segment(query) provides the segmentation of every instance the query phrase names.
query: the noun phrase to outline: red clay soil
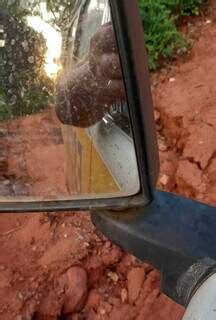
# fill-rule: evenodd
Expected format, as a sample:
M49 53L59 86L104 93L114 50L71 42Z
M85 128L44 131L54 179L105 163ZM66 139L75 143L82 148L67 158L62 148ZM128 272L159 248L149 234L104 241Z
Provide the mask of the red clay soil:
M113 244L96 231L91 222L88 214L67 212L59 214L5 214L0 217L0 320L55 320L59 319L74 320L84 319L91 320L134 320L181 320L184 310L160 293L160 274L146 263L142 263ZM199 36L187 61L177 63L152 77L161 161L161 170L159 184L161 188L195 198L216 205L216 89L215 85L216 71L216 24L201 21ZM35 116L16 120L9 124L1 124L0 137L2 151L0 159L1 194L21 195L30 189L35 195L41 195L45 191L66 194L62 177L63 144L54 115L49 112ZM23 154L23 161L17 161L15 151ZM41 121L47 124L41 129ZM29 135L28 131L38 133ZM9 158L5 158L6 153Z
M207 20L199 31L199 38L194 46L188 61L184 63L179 63L162 72L154 78L156 85L153 90L157 117L159 142L161 161L161 172L159 182L160 187L216 206L216 94L216 86L215 82L216 70L216 58L215 60L216 46L215 42L216 34L216 26L211 20Z

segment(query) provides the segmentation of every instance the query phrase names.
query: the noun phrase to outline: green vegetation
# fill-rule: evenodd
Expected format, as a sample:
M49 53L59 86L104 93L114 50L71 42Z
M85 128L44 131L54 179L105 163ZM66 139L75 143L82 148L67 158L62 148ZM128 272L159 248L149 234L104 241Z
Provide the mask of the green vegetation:
M177 14L175 15L179 16L198 15L200 11L200 6L203 2L203 0L161 0L161 3L167 7L171 12L173 14Z
M152 70L156 69L158 66L158 61L162 58L170 58L174 53L177 49L188 47L186 41L176 27L176 23L180 17L184 16L193 15L198 15L200 11L200 6L203 0L139 0L140 10L145 32L145 36L147 48L149 56L149 65Z
M1 0L0 9L0 120L3 120L37 112L48 106L53 96L54 88L54 83L47 75L44 69L45 58L47 49L45 40L41 34L28 26L27 17L32 15L41 16L40 5L42 0L29 0L25 1L21 0ZM49 21L55 29L62 33L66 33L68 24L69 25L75 2L75 0L44 0L48 11L52 15Z
M49 97L49 93L52 88L52 84L45 72L44 67L44 60L46 49L46 44L41 34L28 27L25 19L28 12L18 5L18 1L12 2L4 1L1 5L0 19L1 31L1 40L6 41L0 48L0 119L7 119L28 114L34 113L48 105Z
M44 69L45 55L47 49L45 41L42 35L28 26L26 18L31 15L41 15L40 6L41 0L30 0L26 1L20 0L1 0L0 11L0 120L2 120L33 113L42 109L49 104L50 99L53 95L54 84L47 75ZM171 58L178 49L187 48L187 42L178 30L176 25L178 20L183 16L194 15L198 15L201 3L207 0L139 0L141 14L145 31L146 42L149 55L149 66L153 70L159 66L161 59ZM70 25L76 0L44 0L51 17L49 21L55 29L62 33L63 37L63 48L67 47L68 35L68 27Z

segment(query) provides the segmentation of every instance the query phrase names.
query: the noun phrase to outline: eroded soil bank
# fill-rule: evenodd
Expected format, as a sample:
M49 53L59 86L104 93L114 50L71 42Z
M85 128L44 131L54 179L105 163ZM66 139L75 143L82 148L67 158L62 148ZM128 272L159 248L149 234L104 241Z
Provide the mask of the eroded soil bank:
M153 81L154 87L155 106L157 111L159 131L159 141L161 160L161 174L159 183L162 188L215 205L216 201L216 115L216 87L215 83L216 69L216 62L215 58L216 48L215 42L216 32L215 24L208 20L200 29L198 39L194 46L188 61L182 64L180 62L156 76Z
M160 293L160 275L148 264L140 262L114 245L95 230L88 215L83 213L72 213L44 214L20 214L0 215L0 320L42 320L71 319L154 320L181 320L184 310ZM215 81L216 75L216 26L210 17L201 19L195 29L197 38L190 56L184 62L180 61L153 76L152 80L161 162L161 171L158 185L163 189L185 195L215 205L216 199L216 89ZM43 194L44 188L52 188L51 191L65 193L64 182L59 183L63 176L59 164L63 162L64 152L60 133L56 128L56 121L51 111L40 115L17 120L10 124L1 125L0 138L1 148L0 167L1 177L1 194L20 195L28 190L38 195ZM24 154L23 161L17 163L14 151L18 149ZM41 129L41 120L46 121L46 126ZM34 181L33 185L29 183L29 175ZM29 136L27 132L34 132L37 134ZM41 157L47 157L42 163ZM5 153L9 158L5 159Z

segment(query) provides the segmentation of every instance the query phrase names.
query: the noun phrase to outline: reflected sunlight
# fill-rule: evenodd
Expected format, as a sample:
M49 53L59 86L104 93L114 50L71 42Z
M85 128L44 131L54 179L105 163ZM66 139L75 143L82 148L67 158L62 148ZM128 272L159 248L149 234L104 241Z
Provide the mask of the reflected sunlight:
M53 27L48 23L38 16L29 16L27 19L29 25L33 28L38 32L42 33L46 41L47 49L46 58L46 62L44 67L46 72L49 77L54 78L55 78L58 72L61 68L60 60L61 54L62 37L60 33Z
M104 2L105 1L97 0L92 0L89 5L88 10L89 11L93 10L94 9L104 10L105 5Z

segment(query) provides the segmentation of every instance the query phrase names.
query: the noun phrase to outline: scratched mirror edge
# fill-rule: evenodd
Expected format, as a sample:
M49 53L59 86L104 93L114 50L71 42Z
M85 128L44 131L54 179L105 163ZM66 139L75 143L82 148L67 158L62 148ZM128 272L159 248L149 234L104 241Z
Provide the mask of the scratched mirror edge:
M42 202L59 201L74 201L78 200L105 199L125 198L128 197L135 196L139 193L139 189L135 192L134 188L130 193L130 191L122 192L117 192L114 194L106 194L108 193L100 194L87 194L77 195L65 197L57 197L55 196L42 198L44 197L27 197L29 196L23 197L15 197L11 196L7 197L0 197L0 203L7 203L18 202L22 203L23 202L27 203L34 202L39 202L44 201Z

